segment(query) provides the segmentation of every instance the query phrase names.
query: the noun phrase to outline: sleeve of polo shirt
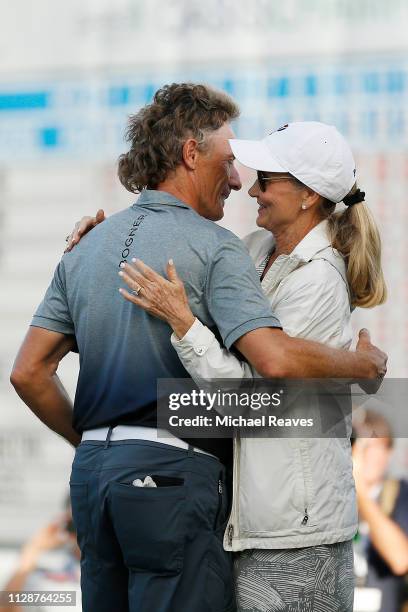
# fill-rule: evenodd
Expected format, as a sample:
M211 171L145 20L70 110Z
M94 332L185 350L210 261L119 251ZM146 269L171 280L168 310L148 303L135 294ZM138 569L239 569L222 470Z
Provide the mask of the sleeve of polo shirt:
M52 281L47 290L43 300L38 307L36 312L30 326L39 327L68 335L75 335L75 330L68 305L65 282L65 271L63 261L61 261L56 268Z
M209 264L205 290L209 311L221 335L225 346L229 349L242 335L259 328L266 327L281 328L281 324L272 312L271 307L262 290L259 278L252 261L242 242L237 238L232 238L218 245Z

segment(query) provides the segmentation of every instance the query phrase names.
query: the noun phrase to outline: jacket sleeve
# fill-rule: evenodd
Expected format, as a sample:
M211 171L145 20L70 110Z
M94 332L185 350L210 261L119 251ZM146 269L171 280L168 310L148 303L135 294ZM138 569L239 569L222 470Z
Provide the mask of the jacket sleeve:
M205 326L196 318L196 320L183 338L179 340L173 333L171 337L171 342L184 366L196 383L202 385L207 379L224 378L226 379L231 378L239 379L246 378L253 378L256 374L252 367L245 362L241 362L231 353L227 350L222 348L219 342L211 330Z
M274 304L274 311L281 321L284 331L289 335L317 341L338 348L349 348L352 338L352 332L350 316L350 305L347 287L341 275L331 263L323 259L318 259L310 262L288 275L281 284L275 295Z

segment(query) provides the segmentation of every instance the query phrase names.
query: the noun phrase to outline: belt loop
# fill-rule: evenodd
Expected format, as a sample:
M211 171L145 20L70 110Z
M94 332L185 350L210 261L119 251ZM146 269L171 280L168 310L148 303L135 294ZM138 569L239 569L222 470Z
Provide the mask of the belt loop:
M190 457L194 457L194 448L193 446L189 444L188 447L188 455L189 459Z
M109 427L106 438L104 446L104 449L107 449L109 446L110 441L113 429L112 425L111 427L110 425Z

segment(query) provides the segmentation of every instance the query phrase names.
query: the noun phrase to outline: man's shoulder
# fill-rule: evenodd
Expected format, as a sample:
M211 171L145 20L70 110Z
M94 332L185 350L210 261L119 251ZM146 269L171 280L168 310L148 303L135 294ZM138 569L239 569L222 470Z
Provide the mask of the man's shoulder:
M215 241L235 241L239 243L243 242L233 232L200 215L193 210L185 207L184 211L191 214L182 215L182 221L178 215L169 222L175 224L180 224L180 230L183 231L190 229L194 231L194 229L199 228L200 235L206 238L214 237ZM119 225L139 218L148 216L150 213L149 209L144 207L139 209L137 206L133 205L109 216L106 220L100 227L105 226L106 230L111 225Z
M165 225L161 219L159 223L154 215L148 220L152 213L148 210L131 206L109 216L105 221L98 225L85 235L72 251L64 256L64 263L70 266L76 264L83 254L91 255L103 247L105 254L113 244L116 248L117 241L130 235L134 240L135 236L143 237L143 243L156 244L160 242L163 246L170 243L178 242L186 251L190 248L194 250L199 249L202 255L206 255L207 259L212 259L214 255L225 248L239 252L246 253L245 247L240 239L231 231L195 213L174 217L167 218Z
M207 231L217 239L223 241L227 241L231 240L240 243L242 242L235 233L228 229L222 226L215 222L199 216L201 225L203 230Z
M95 227L99 227L107 229L113 225L118 225L125 224L141 216L146 216L149 212L146 210L138 209L134 206L128 206L108 216L106 220L102 223Z
M184 233L191 229L191 238L213 251L220 249L222 249L223 245L232 245L239 249L245 250L242 240L230 230L220 225L197 214L195 214L191 219L192 226L189 228L185 226L182 228Z
M64 256L65 261L72 261L79 257L81 252L85 252L90 249L94 248L95 244L103 240L114 231L123 231L131 227L134 222L138 219L140 215L135 213L134 209L132 207L128 207L108 216L103 222L97 225L84 235L72 251Z

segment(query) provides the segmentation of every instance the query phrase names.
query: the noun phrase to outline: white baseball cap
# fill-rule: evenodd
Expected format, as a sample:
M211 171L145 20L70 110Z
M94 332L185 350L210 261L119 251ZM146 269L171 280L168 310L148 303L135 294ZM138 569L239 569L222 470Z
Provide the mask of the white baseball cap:
M341 202L350 191L356 180L356 171L354 158L348 143L335 127L323 123L310 121L288 123L259 141L250 140L230 139L230 144L234 155L242 164L253 169L268 172L289 173L310 188L322 196L335 203Z

